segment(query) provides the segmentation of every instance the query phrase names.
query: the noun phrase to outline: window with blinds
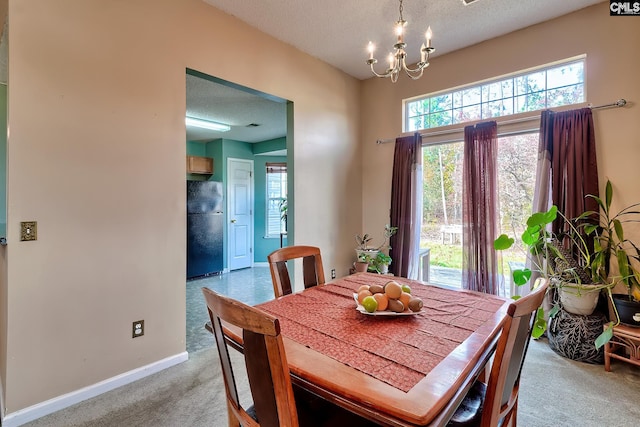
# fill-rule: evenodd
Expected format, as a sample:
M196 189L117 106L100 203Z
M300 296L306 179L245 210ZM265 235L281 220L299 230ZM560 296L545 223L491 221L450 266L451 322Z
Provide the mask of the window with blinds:
M286 215L287 187L287 163L266 163L266 208L265 229L267 238L273 238L280 237L280 233L286 231Z

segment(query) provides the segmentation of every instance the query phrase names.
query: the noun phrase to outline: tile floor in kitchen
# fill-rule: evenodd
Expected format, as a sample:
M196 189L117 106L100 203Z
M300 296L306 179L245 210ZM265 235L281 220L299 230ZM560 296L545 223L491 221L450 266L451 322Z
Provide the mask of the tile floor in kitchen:
M269 267L254 267L211 276L187 281L186 286L186 348L189 353L214 345L213 335L205 329L204 325L209 319L201 288L206 287L226 296L236 299L249 305L256 305L274 298Z

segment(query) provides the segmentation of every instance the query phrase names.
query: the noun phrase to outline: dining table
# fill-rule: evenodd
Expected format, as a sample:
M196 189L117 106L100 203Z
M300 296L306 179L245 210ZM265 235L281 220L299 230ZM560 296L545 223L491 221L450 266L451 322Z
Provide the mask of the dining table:
M442 287L404 278L370 273L358 273L284 296L255 306L278 318L292 380L295 385L383 426L438 426L446 424L474 382L483 372L494 351L511 300L497 296L478 292ZM409 287L412 295L423 300L423 307L415 313L360 312L354 295L362 285L383 285L392 280ZM224 328L227 339L242 346L242 338L239 330L229 326Z

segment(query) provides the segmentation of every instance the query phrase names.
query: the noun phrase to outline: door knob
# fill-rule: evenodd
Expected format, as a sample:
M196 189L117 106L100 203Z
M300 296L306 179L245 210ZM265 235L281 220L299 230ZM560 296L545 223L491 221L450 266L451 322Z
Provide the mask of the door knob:
M233 219L229 222L233 223L236 223L236 219Z

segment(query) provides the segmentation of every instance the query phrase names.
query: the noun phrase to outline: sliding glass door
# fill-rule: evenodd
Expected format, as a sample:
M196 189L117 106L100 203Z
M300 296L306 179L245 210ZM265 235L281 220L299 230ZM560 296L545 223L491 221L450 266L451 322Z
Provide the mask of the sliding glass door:
M434 284L456 287L461 287L462 247L461 243L462 229L462 169L463 141L451 143L423 146L423 223L421 234L422 278ZM535 181L536 156L538 143L538 132L499 137L498 172L500 205L499 218L502 231L518 235L522 233L525 219L530 215ZM515 268L524 262L525 256L523 248L515 248L503 254L503 273L505 277L505 287L504 294L510 295L510 268Z

